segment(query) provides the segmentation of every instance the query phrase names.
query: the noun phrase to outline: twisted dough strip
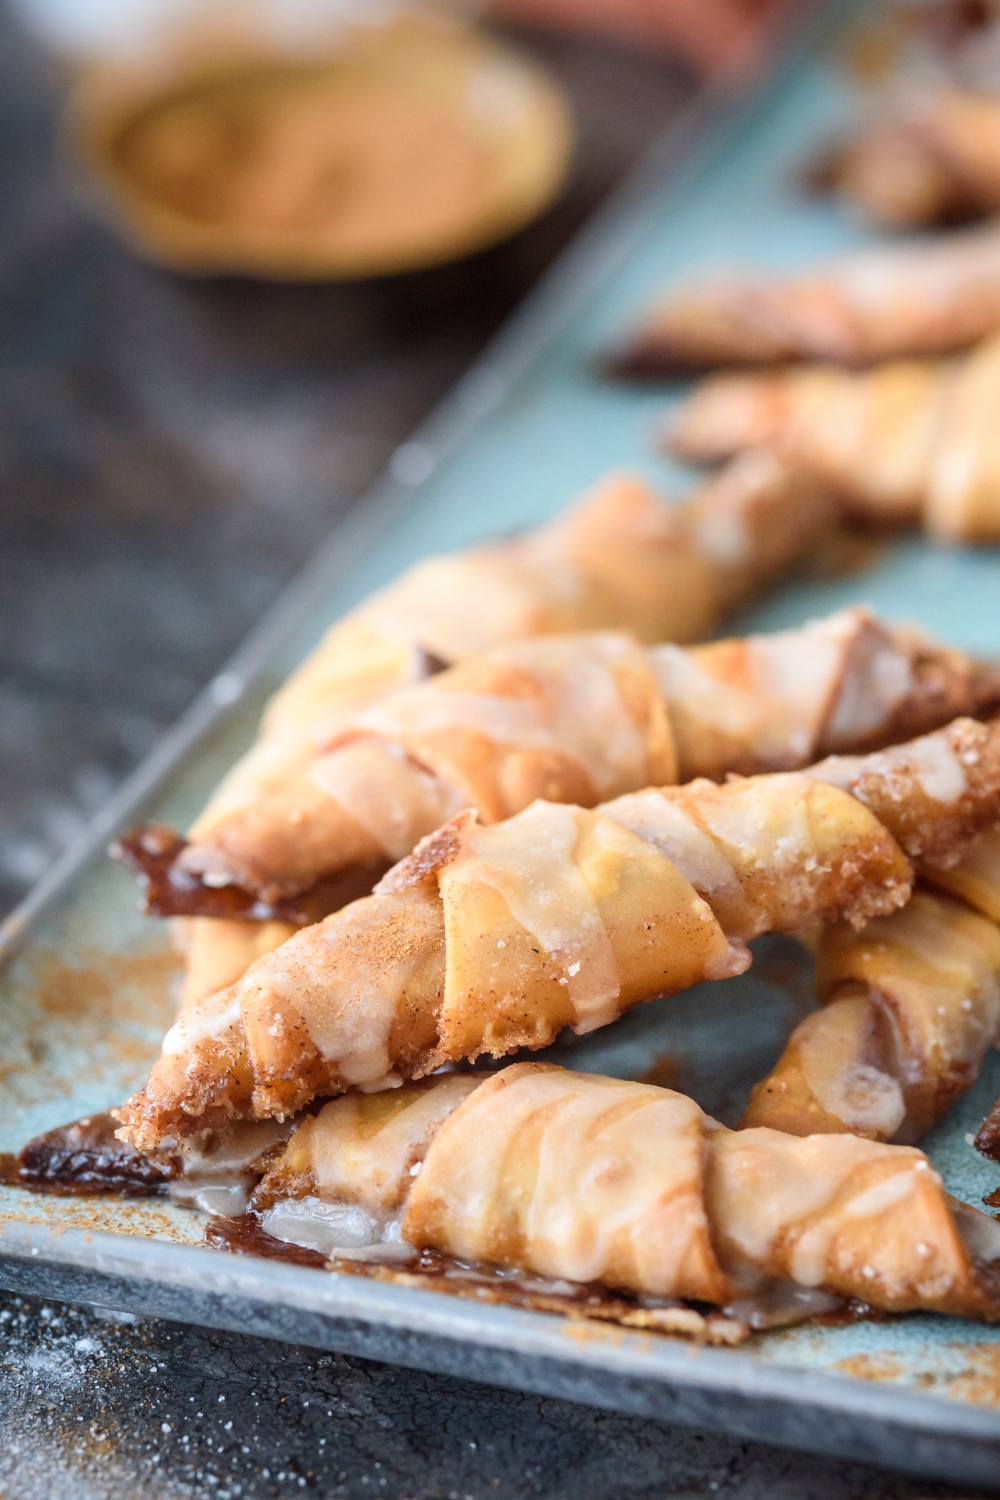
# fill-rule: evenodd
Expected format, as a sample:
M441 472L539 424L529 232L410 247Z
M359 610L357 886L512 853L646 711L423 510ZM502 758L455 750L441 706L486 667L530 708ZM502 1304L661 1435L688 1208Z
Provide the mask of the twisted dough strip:
M952 86L908 103L895 117L850 143L829 153L814 175L816 186L837 192L876 224L893 228L926 226L986 215L1000 207L1000 100L995 95Z
M975 840L961 860L951 868L938 873L936 882L990 919L993 923L1000 924L1000 833L988 833ZM994 1104L977 1134L975 1143L978 1150L995 1161L1000 1161L1000 1098ZM1000 1028L998 1022L991 1043L995 1045ZM988 1201L997 1207L998 1200L995 1192Z
M672 450L689 459L711 461L748 447L769 446L838 495L847 508L864 519L897 525L923 522L932 534L948 540L986 542L1000 539L1000 440L996 419L1000 393L1000 338L994 336L960 362L897 361L860 374L825 366L792 369L781 374L718 376L702 384L671 418L665 437Z
M587 806L646 786L798 768L830 752L867 750L935 727L962 713L980 713L1000 704L1000 668L933 645L913 631L883 626L867 609L851 608L796 630L690 648L640 646L633 638L609 633L546 637L499 648L387 697L354 720L348 731L280 784L264 783L256 800L222 818L174 858L170 875L153 887L149 905L156 914L196 913L207 889L211 901L221 882L257 892L260 907L342 879L363 894L375 881L365 875L410 853L418 841L464 807L474 807L483 823L516 815L538 797ZM161 837L159 829L139 835L134 857L141 868L143 844Z
M123 1138L148 1151L164 1139L235 1119L292 1114L318 1095L425 1075L449 1061L546 1045L566 1025L582 1031L606 1024L633 1004L744 970L750 961L744 942L765 931L789 931L838 916L857 921L892 910L909 896L909 865L891 835L857 799L805 774L788 773L716 785L705 781L627 796L594 811L539 802L506 823L481 828L465 813L423 842L375 891L256 962L237 984L186 1010L171 1031L147 1084L122 1110ZM888 812L905 825L895 782L885 788ZM864 784L874 798L874 773Z
M953 762L942 757L935 775L933 757L923 752L924 780L956 813L929 836L912 822L895 830L910 855L923 854L922 874L937 889L919 889L905 909L870 923L862 937L838 923L818 934L816 992L823 1009L798 1025L770 1075L755 1086L743 1124L769 1126L801 1135L822 1131L849 1131L875 1139L910 1142L919 1139L975 1080L983 1059L1000 1033L1000 829L973 834L975 816L965 821L954 795L971 753L977 755L975 770L989 779L993 750L970 741L952 744ZM848 759L832 770L839 784L865 796ZM882 758L901 761L906 752L888 751ZM941 737L929 736L925 748ZM992 1139L992 1125L982 1139Z
M760 1326L798 1306L798 1314L827 1311L850 1297L893 1312L922 1308L991 1321L998 1317L1000 1230L988 1216L949 1199L925 1157L916 1150L826 1134L802 1140L769 1130L727 1131L705 1116L693 1101L673 1091L523 1062L486 1079L449 1075L372 1098L344 1096L301 1124L256 1191L254 1203L267 1231L287 1240L355 1254L430 1249L466 1262L499 1265L576 1283L596 1283L633 1295L711 1302Z
M785 277L750 271L722 274L661 299L611 364L612 371L628 376L672 376L720 366L774 364L801 359L860 365L907 355L940 355L965 348L1000 329L1000 234L993 226L900 246L884 246L847 255L804 273Z
M576 630L626 629L644 641L693 640L710 632L727 612L776 577L813 544L830 511L824 497L768 455L747 455L681 504L667 504L637 479L608 477L556 520L521 537L420 562L336 624L273 699L263 719L260 745L224 781L193 829L200 832L227 809L258 796L267 766L279 765L288 740L301 752L329 742L349 714L394 688L422 679L433 667L462 661L511 640Z
M270 703L256 744L227 775L190 832L196 842L236 815L254 816L252 809L296 778L362 707L445 666L510 640L583 629L625 628L644 641L690 640L709 633L727 611L743 602L816 544L833 519L832 502L772 456L750 454L742 457L681 504L668 504L636 479L607 478L556 520L520 537L419 563L336 624ZM261 938L226 917L244 918L254 896L233 907L233 888L216 890L217 908L190 924L184 938L189 972L185 992L189 1000L205 993L207 984L238 979L253 957ZM369 888L387 865L380 852L367 867L361 859L354 888L320 892L308 919L313 920ZM322 808L330 799L315 786L311 797ZM280 904L260 916L285 920Z
M919 888L904 910L870 923L861 937L840 923L822 932L818 938L816 993L823 1008L796 1026L778 1062L752 1092L742 1126L767 1126L800 1136L823 1132L847 1132L879 1141L914 1142L927 1132L974 1082L987 1051L996 1043L1000 1029L1000 934L994 922L940 892Z

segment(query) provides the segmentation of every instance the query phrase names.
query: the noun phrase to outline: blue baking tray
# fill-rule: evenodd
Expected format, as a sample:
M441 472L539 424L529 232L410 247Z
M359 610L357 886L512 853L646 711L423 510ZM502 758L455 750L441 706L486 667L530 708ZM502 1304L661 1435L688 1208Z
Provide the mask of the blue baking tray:
M543 520L608 469L626 467L681 493L694 477L655 454L652 423L683 387L631 388L602 382L595 362L654 292L677 279L737 260L787 269L863 242L865 233L832 205L797 194L795 176L802 159L844 128L855 109L852 81L838 61L857 11L822 15L776 76L749 102L707 92L666 137L615 201L597 217L438 412L395 455L383 482L332 535L325 549L76 847L0 929L3 1036L0 1052L0 1150L16 1150L31 1134L116 1103L142 1081L169 1020L177 962L164 927L139 915L132 881L103 856L108 837L139 817L185 825L252 736L262 701L335 618L417 558ZM42 1199L8 1187L0 1190L0 1286L304 1342L899 1468L1000 1490L1000 1330L932 1316L767 1333L738 1350L699 1349L671 1339L505 1307L482 1307L439 1294L219 1253L201 1246L202 1220L163 1201ZM613 1027L556 1049L561 1062L630 1077L657 1067L721 1118L737 1119L750 1084L770 1067L791 1027L811 1004L809 959L792 941L764 941L750 975L637 1009ZM774 629L858 600L918 622L968 650L1000 652L1000 554L945 549L911 536L870 549L851 571L792 579L732 626ZM925 1143L950 1192L973 1204L997 1184L998 1171L975 1154L970 1136L1000 1088L1000 1061L991 1055L979 1082Z

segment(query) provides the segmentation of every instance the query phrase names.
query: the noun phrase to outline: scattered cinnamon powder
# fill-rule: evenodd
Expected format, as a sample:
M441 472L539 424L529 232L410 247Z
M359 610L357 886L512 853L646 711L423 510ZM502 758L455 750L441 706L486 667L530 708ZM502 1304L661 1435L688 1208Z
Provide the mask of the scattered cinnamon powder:
M72 965L56 952L42 949L32 961L36 1005L53 1020L86 1018L103 1022L138 1022L165 1028L173 1021L174 1003L171 983L181 968L181 956L170 948L136 953L112 953L97 949L84 949ZM108 1031L108 1040L122 1040L114 1038Z
M118 1090L125 1094L156 1057L161 1036L174 1020L176 977L180 971L181 955L169 948L114 954L95 948L79 950L70 963L61 953L50 949L36 951L25 966L18 966L8 999L6 1058L0 1066L0 1092L8 1112L63 1099L52 1124L62 1123L74 1113L66 1101L79 1083L84 1065L91 1085L103 1079L108 1090L108 1103L117 1102Z
M970 1344L949 1343L937 1349L939 1364L935 1370L915 1371L909 1368L905 1359L886 1352L858 1354L837 1362L834 1368L840 1373L871 1382L892 1382L920 1388L936 1395L992 1408L1000 1407L1000 1343L985 1342Z

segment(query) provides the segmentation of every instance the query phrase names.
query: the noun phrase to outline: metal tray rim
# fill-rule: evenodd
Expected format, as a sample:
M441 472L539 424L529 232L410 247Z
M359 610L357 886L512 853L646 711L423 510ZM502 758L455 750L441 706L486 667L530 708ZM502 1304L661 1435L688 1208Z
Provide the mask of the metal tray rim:
M747 1351L695 1345L682 1339L632 1331L499 1305L483 1305L431 1291L372 1281L362 1277L226 1254L209 1247L135 1238L99 1230L56 1229L20 1222L0 1227L0 1283L4 1280L7 1261L70 1266L92 1273L96 1292L101 1280L122 1274L203 1295L257 1297L266 1303L463 1342L468 1340L521 1354L566 1360L660 1381L681 1379L685 1384L722 1392L737 1391L801 1402L805 1391L812 1406L916 1426L920 1431L992 1439L1000 1438L1000 1413L980 1407L915 1396L911 1391L858 1381L849 1376L760 1361Z

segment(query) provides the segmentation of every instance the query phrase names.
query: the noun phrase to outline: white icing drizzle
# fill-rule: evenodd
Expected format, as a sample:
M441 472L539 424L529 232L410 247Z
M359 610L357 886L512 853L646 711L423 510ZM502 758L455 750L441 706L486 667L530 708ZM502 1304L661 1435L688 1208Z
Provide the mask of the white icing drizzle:
M218 1037L237 1024L242 1016L238 987L232 986L198 1000L185 1009L165 1035L161 1051L164 1056L178 1055L194 1049L203 1043Z
M834 745L841 739L869 734L882 723L913 684L909 661L868 611L854 606L795 630L747 637L742 652L745 686L718 679L711 674L718 647L684 650L675 646L658 646L651 654L657 677L678 726L694 721L687 734L695 736L691 755L697 756L697 734L717 730L742 743L764 764L777 769L805 764L817 751L822 738Z
M730 1302L723 1310L727 1315L745 1323L754 1330L791 1326L819 1315L835 1311L843 1306L843 1299L816 1288L799 1286L792 1282L778 1279L767 1281Z
M366 711L356 722L356 727L403 743L447 729L473 729L497 744L527 749L554 750L572 756L586 771L599 797L620 787L641 786L648 780L646 738L623 699L618 672L622 669L649 673L648 653L627 636L606 632L587 635L557 636L515 643L491 653L495 660L531 674L541 692L534 698L451 690L446 676L393 695Z
M170 1199L184 1207L197 1209L209 1216L238 1217L247 1211L256 1178L244 1176L235 1176L229 1179L202 1179L182 1177L169 1185L168 1192Z
M844 1218L866 1218L880 1215L919 1188L918 1169L927 1170L922 1161L907 1171L898 1171L853 1197L843 1208Z
M610 1023L619 1013L620 978L610 942L595 899L573 856L580 833L579 810L573 807L538 801L512 819L489 827L469 826L461 856L448 869L449 882L483 882L501 893L515 920L562 966L575 1016L574 1028L579 1034Z
M420 839L455 815L466 804L460 792L410 760L398 746L369 738L350 741L317 759L310 768L311 779L360 823L393 862L410 853Z
M935 969L944 975L955 974L964 984L971 975L977 988L992 996L996 990L996 977L989 959L970 933L961 927L957 929L922 902L912 904L893 914L892 927L894 940L920 956L931 969Z
M388 950L382 936L387 923L409 926L409 902L420 898L418 893L383 893L355 903L325 921L303 931L253 965L236 988L249 1005L252 999L275 997L280 1007L287 996L293 1013L305 1020L312 1040L326 1061L335 1063L344 1085L367 1085L390 1082L389 1041L399 1002L424 955L416 944Z
M711 900L739 896L741 888L732 865L710 834L693 822L685 809L656 790L648 790L626 795L604 804L599 809L603 816L627 828L652 844L676 867L702 897Z
M819 1287L827 1275L830 1246L837 1231L837 1219L825 1217L805 1225L794 1246L790 1259L790 1269L794 1280L802 1286ZM907 1170L898 1170L858 1194L840 1208L840 1223L853 1219L878 1217L898 1204L919 1186L917 1174L918 1167L926 1168L926 1162L919 1162Z
M702 1192L703 1147L700 1109L685 1096L625 1081L552 1069L531 1069L499 1086L487 1083L438 1134L412 1191L404 1227L424 1228L431 1205L436 1247L462 1261L495 1260L499 1228L517 1234L520 1265L533 1274L581 1283L611 1279L653 1296L699 1295L715 1277ZM510 1171L528 1141L530 1146L522 1176Z
M184 1178L225 1177L247 1173L269 1148L289 1138L296 1123L290 1118L283 1121L273 1119L235 1122L221 1129L204 1131L180 1141L178 1148L183 1158Z
M907 1115L905 1101L899 1079L865 1062L862 1056L868 1033L867 999L843 999L808 1018L798 1031L798 1051L804 1079L817 1102L851 1129L858 1132L875 1131L891 1140ZM850 1023L860 1020L860 1028Z
M897 647L890 637L871 621L867 630L860 632L856 647L858 658L845 670L837 699L829 716L825 739L831 748L844 741L857 741L879 729L912 690L914 683L912 666L908 655Z
M408 1103L393 1112L375 1132L362 1129L364 1107L353 1094L344 1096L326 1105L317 1117L310 1131L311 1166L320 1195L325 1202L348 1201L362 1205L371 1214L383 1217L398 1210L412 1184L415 1166L419 1166L442 1123L482 1081L482 1076L454 1073L442 1076L431 1088L407 1088Z
M1000 1222L975 1207L949 1197L948 1204L964 1247L972 1260L989 1263L1000 1260Z
M606 1276L622 1243L627 1243L648 1288L668 1295L676 1290L676 1278L685 1253L706 1225L700 1190L701 1161L700 1114L691 1100L669 1091L652 1092L623 1120L618 1111L628 1097L629 1084L603 1089L567 1090L559 1075L541 1075L531 1082L539 1103L563 1093L557 1110L551 1111L540 1143L536 1183L524 1226L536 1268L577 1282L600 1281ZM669 1244L665 1233L664 1202L671 1204ZM573 1164L572 1193L566 1191L567 1162Z
M543 722L541 706L536 702L504 695L479 694L442 688L432 679L427 683L391 696L359 715L356 726L393 740L432 734L442 730L472 728L494 741L548 746L552 739Z
M868 769L884 771L896 768L886 764L887 755L883 754L869 756L849 755L831 755L805 770L803 774L835 786L843 790L850 791L856 784L860 776Z
M714 1222L726 1248L726 1265L739 1279L769 1270L786 1255L790 1278L800 1285L820 1288L829 1275L829 1250L838 1233L852 1234L851 1222L895 1214L908 1195L937 1180L924 1155L913 1148L880 1144L849 1135L818 1135L794 1138L766 1128L714 1134L707 1139L713 1163L709 1176ZM881 1279L904 1284L924 1271L916 1249L892 1238L884 1264L877 1268Z
M939 735L930 735L918 740L910 747L918 781L926 795L933 800L942 803L950 803L958 800L968 788L964 767L947 740Z
M830 756L804 773L850 792L864 773L881 776L889 783L896 777L914 775L926 796L935 801L946 804L956 801L968 789L965 768L949 742L945 731L936 731L906 744L867 756Z
M796 1170L785 1173L780 1147L811 1158L807 1137L800 1148L785 1147L785 1137L772 1141L777 1132L748 1130L735 1145L746 1162L732 1161L731 1135L727 1132L708 1137L710 1151L719 1145L722 1167L728 1171L721 1223L739 1253L752 1267L766 1266L774 1244L788 1228L822 1208L835 1191L839 1181L821 1173ZM822 1278L822 1274L802 1283L815 1286Z
M170 1183L168 1192L173 1201L209 1214L234 1217L246 1212L252 1190L260 1174L260 1158L269 1148L288 1139L295 1127L292 1118L282 1121L271 1120L237 1122L218 1130L203 1131L178 1143L183 1162L182 1176Z
M757 551L757 542L748 516L758 495L769 487L782 484L785 471L777 456L764 448L752 448L740 453L714 480L713 505L700 508L695 514L693 540L698 552L720 568L737 569L754 561Z
M492 648L502 641L530 634L539 626L540 599L545 600L536 581L521 563L516 550L508 545L430 559L410 569L400 580L364 605L359 615L390 637L416 641L445 661L456 661Z
M342 1258L377 1260L409 1259L414 1251L399 1237L405 1203L427 1152L443 1122L482 1081L481 1077L453 1074L444 1075L432 1088L408 1086L405 1106L392 1110L374 1130L364 1101L351 1094L332 1100L307 1127L311 1170L318 1192L305 1198L281 1200L261 1215L262 1226L275 1237Z
M812 1092L821 1106L853 1130L878 1132L888 1140L892 1138L905 1119L906 1108L901 1086L896 1078L868 1064L859 1062L833 1072L816 1070L815 1074L807 1071L806 1076Z
M772 730L775 740L783 738L781 727L774 728L772 721L762 726L760 698L752 692L718 680L701 663L698 653L670 644L655 647L651 653L654 670L677 733L687 720L694 720L694 734L714 729L752 746L761 734Z

